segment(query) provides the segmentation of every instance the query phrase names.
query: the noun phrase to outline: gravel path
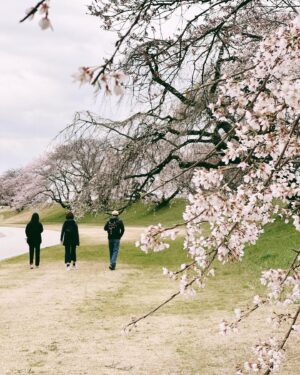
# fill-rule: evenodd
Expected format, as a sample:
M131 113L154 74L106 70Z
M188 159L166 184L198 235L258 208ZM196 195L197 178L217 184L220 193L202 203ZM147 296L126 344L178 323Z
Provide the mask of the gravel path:
M28 246L26 240L25 232L24 228L4 227L0 227L0 260L9 258L29 252L28 251ZM43 241L41 247L42 248L53 246L58 244L60 239L59 237L60 235L58 231L50 230L44 230L42 237Z
M23 254L28 252L28 246L26 242L25 232L25 228L23 225L19 227L0 227L0 260L9 258ZM107 243L107 233L103 230L102 226L98 226L79 224L80 243L84 242L88 239L89 244ZM42 234L42 244L41 249L59 244L60 240L60 235L61 225L56 224L44 226L44 231ZM121 241L132 242L138 240L141 234L146 229L143 227L126 227L124 236Z

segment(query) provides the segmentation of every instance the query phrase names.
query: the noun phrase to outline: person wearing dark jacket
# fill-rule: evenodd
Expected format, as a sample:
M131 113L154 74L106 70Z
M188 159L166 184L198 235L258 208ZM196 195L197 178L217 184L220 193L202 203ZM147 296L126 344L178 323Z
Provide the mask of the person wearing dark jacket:
M112 217L107 221L104 227L104 230L107 231L108 235L110 262L109 269L114 271L116 267L116 263L118 255L120 243L120 239L121 239L123 235L125 230L123 222L118 218L119 212L117 211L113 211L112 213Z
M72 261L73 264L73 269L76 269L76 246L79 246L79 235L77 223L75 222L73 213L69 211L66 215L66 219L62 227L61 234L61 242L65 248L65 262L68 272L70 269L70 265Z
M33 263L35 257L35 264L36 268L38 268L40 263L40 247L42 240L41 234L43 231L43 226L40 222L38 213L33 213L30 221L26 226L25 231L27 239L27 242L29 246L29 258L30 268L33 269Z

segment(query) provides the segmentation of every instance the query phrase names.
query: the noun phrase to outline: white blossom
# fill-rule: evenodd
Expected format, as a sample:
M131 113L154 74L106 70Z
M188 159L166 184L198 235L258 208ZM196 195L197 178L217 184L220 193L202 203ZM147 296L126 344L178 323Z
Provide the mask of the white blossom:
M293 330L297 332L298 333L300 333L300 324L296 325L294 325L292 326Z
M237 308L234 310L234 313L237 319L240 319L241 317L241 309Z
M253 299L253 304L258 305L260 305L262 302L261 297L259 295L255 295Z
M39 21L39 25L42 30L45 30L49 28L53 30L52 24L51 23L48 17L44 17Z

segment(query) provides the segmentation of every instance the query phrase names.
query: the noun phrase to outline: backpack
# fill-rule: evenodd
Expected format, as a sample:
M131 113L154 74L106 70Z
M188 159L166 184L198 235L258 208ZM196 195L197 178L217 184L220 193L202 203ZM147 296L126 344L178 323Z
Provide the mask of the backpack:
M115 235L119 235L120 221L121 220L109 220L108 225L108 233L110 236Z

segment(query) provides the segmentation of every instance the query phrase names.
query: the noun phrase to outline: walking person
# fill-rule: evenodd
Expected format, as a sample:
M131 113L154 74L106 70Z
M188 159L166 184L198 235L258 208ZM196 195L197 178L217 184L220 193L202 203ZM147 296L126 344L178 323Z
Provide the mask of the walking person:
M29 257L30 269L34 268L33 264L35 259L35 267L38 268L40 263L40 247L42 240L41 234L43 231L43 226L40 222L38 213L34 212L36 213L33 213L30 221L26 226L25 231L27 239L27 242L29 246Z
M61 234L61 242L65 248L65 262L68 272L71 268L71 262L73 269L77 269L76 266L77 257L76 256L76 246L79 246L79 237L78 226L74 219L74 215L70 210L66 215L66 219L62 227Z
M117 211L112 211L112 216L106 223L103 230L107 231L108 235L109 248L110 262L109 269L111 270L115 270L119 250L120 242L125 230L123 222L118 216L119 216L119 212Z

